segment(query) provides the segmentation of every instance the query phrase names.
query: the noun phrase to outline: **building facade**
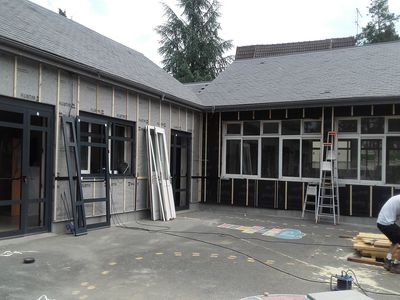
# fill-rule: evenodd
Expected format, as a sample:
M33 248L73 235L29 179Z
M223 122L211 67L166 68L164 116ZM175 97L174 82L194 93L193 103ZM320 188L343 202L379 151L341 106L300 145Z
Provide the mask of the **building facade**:
M321 143L326 140L328 131L335 131L337 139L341 215L375 217L386 199L399 191L400 179L400 42L361 47L348 47L305 53L237 60L212 82L184 86L141 54L109 39L75 22L27 1L0 0L0 161L0 238L49 231L65 231L64 226L72 219L71 192L75 187L68 170L66 154L71 154L71 140L64 133L72 130L62 121L67 118L73 120L83 193L85 218L89 228L109 225L113 222L128 220L136 213L149 210L149 182L145 128L149 125L165 128L176 209L185 209L195 202L287 210L301 210L307 183L319 181Z

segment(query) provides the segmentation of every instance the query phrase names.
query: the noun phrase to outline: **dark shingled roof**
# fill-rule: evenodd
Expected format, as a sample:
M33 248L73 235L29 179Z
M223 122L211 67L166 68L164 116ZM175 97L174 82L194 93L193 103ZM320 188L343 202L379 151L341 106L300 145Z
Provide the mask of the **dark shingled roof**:
M235 59L237 60L241 59L256 58L284 55L296 53L300 53L314 51L355 46L356 42L355 37L346 37L344 38L334 38L330 39L309 41L286 43L276 44L260 45L256 45L237 47L236 52Z
M90 29L71 20L25 0L0 0L0 43L9 41L24 45L31 49L43 51L49 55L54 55L96 70L100 73L123 79L138 88L165 95L167 98L188 103L200 104L198 97L189 89L176 80L170 75L140 53L110 39Z
M323 51L264 58L236 60L223 72L199 95L204 105L208 106L237 108L239 106L258 106L263 107L310 104L314 105L336 101L337 98L345 101L350 98L360 100L373 97L400 97L400 42L390 42L358 47L341 48Z

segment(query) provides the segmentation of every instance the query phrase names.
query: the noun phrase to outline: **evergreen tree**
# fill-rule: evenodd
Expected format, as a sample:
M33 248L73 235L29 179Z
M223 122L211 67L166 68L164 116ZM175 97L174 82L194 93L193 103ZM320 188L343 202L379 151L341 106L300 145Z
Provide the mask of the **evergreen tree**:
M388 0L372 0L369 9L369 14L371 17L371 21L363 28L361 33L357 37L357 39L360 44L371 43L376 43L390 41L399 40L400 38L396 31L395 26L395 22L398 21L400 16L389 12Z
M219 10L220 6L218 0L178 0L178 6L182 11L181 18L167 5L163 2L164 15L167 19L165 23L155 28L160 37L160 45L159 52L163 57L162 62L166 71L172 74L175 78L184 83L189 82L208 81L213 79L231 62L232 58L224 56L224 52L232 48L232 44L230 40L226 41L219 37L218 32L221 28L218 19L220 16Z

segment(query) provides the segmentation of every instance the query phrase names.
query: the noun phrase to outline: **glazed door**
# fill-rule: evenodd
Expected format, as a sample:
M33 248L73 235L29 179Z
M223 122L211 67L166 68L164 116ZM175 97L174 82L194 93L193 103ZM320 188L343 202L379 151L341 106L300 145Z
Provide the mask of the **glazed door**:
M22 104L17 106L5 104L1 98L0 105L0 236L9 236L49 230L49 213L51 180L50 176L51 154L51 147L52 109L47 107L41 108ZM19 103L16 99L11 101Z
M191 134L184 132L172 130L171 137L171 153L170 151L171 159L171 169L172 185L175 203L176 210L188 209L190 200L191 158Z

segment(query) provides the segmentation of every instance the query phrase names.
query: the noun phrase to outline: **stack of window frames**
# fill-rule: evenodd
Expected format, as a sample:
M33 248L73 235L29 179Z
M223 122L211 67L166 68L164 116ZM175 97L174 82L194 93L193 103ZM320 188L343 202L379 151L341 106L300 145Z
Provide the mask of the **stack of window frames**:
M147 126L146 130L148 157L148 164L150 192L150 197L151 219L154 220L160 220L167 221L176 218L175 205L173 196L168 158L165 133L164 129L153 126Z

